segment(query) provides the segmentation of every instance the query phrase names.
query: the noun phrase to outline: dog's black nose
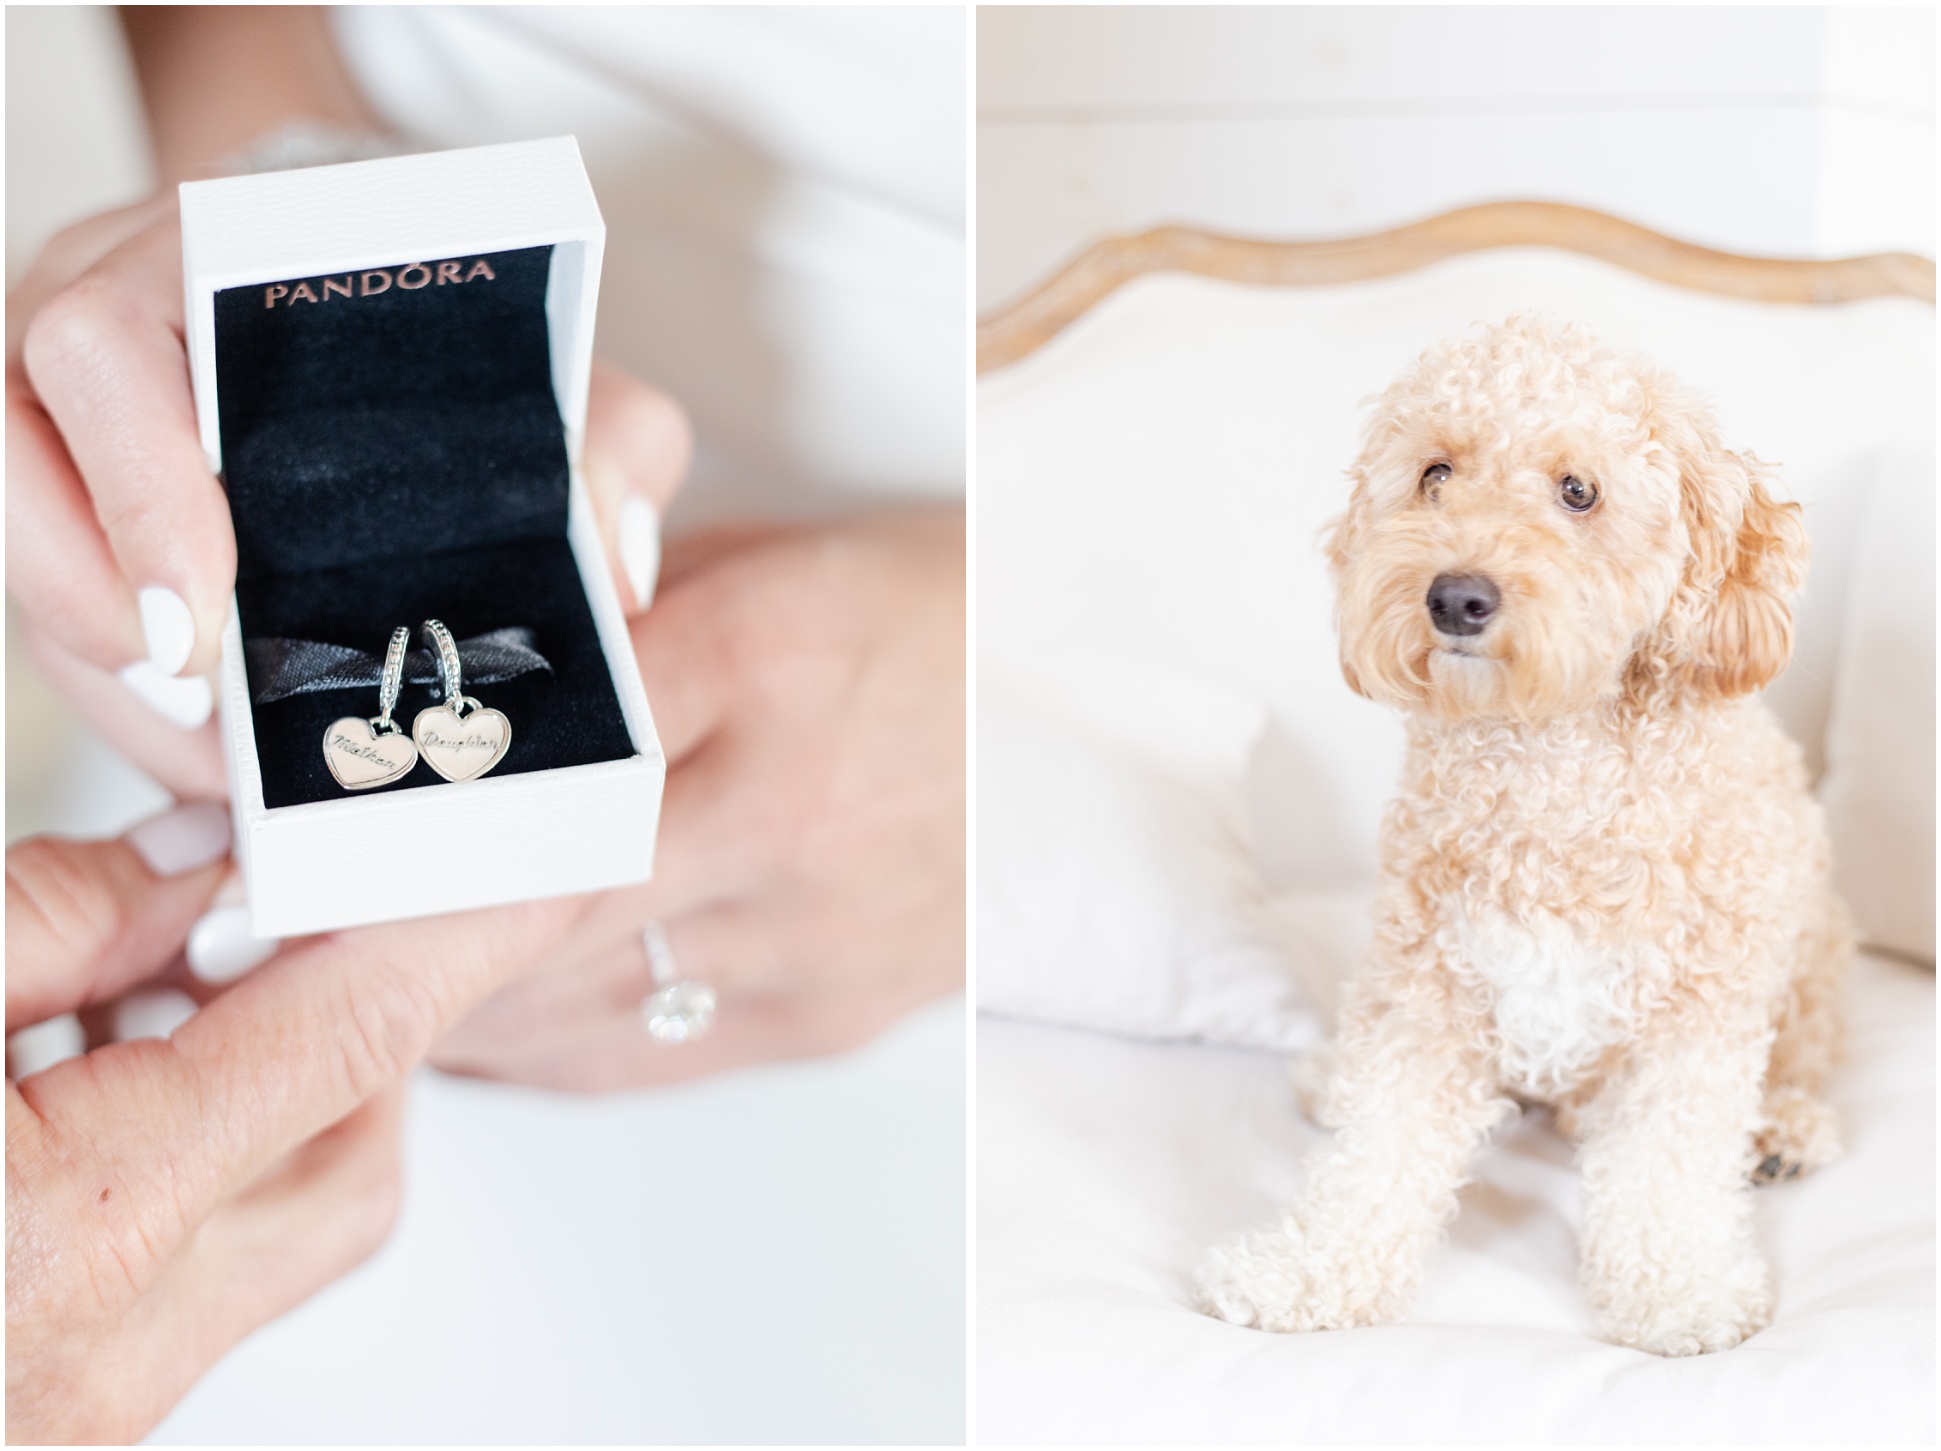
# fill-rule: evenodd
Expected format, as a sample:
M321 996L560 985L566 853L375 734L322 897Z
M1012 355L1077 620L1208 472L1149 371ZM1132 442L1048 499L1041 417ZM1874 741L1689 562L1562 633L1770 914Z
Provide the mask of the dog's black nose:
M1443 634L1454 636L1471 636L1482 632L1500 605L1500 592L1487 578L1477 575L1444 575L1436 576L1427 593L1427 605L1436 629Z

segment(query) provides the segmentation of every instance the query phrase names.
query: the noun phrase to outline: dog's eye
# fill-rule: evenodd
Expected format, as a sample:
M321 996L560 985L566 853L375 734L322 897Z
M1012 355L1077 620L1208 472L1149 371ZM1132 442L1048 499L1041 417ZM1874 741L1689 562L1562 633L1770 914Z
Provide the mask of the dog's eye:
M1566 475L1559 482L1559 498L1564 507L1574 512L1585 512L1594 506L1598 498L1598 492L1595 485L1582 481L1571 475Z
M1439 462L1428 466L1421 475L1420 484L1421 491L1432 500L1438 497L1440 484L1451 476L1451 467L1446 463Z

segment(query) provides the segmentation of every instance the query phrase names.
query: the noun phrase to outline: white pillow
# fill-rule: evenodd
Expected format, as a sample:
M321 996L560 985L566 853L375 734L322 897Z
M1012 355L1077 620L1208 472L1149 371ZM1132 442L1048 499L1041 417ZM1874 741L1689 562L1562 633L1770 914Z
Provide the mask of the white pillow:
M1821 788L1834 848L1836 877L1867 943L1930 961L1935 957L1935 459L1931 449L1924 453L1902 452L1881 460L1860 528L1827 732L1827 772Z
M1321 1031L1255 866L1243 790L1248 759L1267 722L1264 708L1235 694L1157 670L1092 661L1034 668L980 662L978 715L978 1003L986 1011L1143 1036L1204 1039L1292 1051L1317 1044ZM1304 966L1324 982L1335 974L1326 950L1340 935L1325 909L1301 941L1315 959Z

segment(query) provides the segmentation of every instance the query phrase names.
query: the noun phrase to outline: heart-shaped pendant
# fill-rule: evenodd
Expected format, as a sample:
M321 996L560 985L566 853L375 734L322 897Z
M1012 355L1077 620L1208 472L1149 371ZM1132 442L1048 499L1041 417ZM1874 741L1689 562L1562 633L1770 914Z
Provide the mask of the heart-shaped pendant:
M365 790L389 784L408 774L419 759L419 750L412 740L399 731L377 732L365 718L345 717L337 720L326 731L323 746L326 763L336 781L347 790Z
M495 767L509 748L511 733L508 719L501 712L472 703L474 708L463 716L450 704L435 706L420 712L413 723L413 736L424 761L448 781L461 782L477 778Z

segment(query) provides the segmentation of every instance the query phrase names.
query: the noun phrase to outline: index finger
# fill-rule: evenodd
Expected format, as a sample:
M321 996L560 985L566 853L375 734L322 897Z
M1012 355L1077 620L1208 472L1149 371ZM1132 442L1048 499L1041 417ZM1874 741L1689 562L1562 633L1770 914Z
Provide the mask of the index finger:
M152 663L165 675L213 670L235 572L235 545L225 495L205 462L197 427L185 351L179 227L169 215L130 238L45 303L26 328L21 357L35 397L57 429L84 482L102 531L128 585L142 598L142 621Z
M28 1108L91 1141L122 1176L166 1186L170 1222L150 1228L160 1238L188 1233L220 1202L282 1156L407 1075L448 1027L504 981L548 951L584 907L583 899L559 899L343 932L289 949L207 1005L169 1038L116 1045L49 1069L19 1086Z
M93 216L66 228L49 239L23 278L7 296L6 347L8 362L17 360L25 327L47 298L68 285L117 247L147 227L172 214L175 200L168 196L154 196L121 209Z
M121 841L79 842L35 837L6 849L6 1026L9 1031L112 998L167 965L221 882L229 840L226 811L207 804L179 808L145 822Z
M549 951L585 907L582 898L496 908L342 933L287 953L216 1000L176 1033L172 1041L208 1126L209 1177L203 1188L208 1204L407 1074L453 1024L498 987Z

